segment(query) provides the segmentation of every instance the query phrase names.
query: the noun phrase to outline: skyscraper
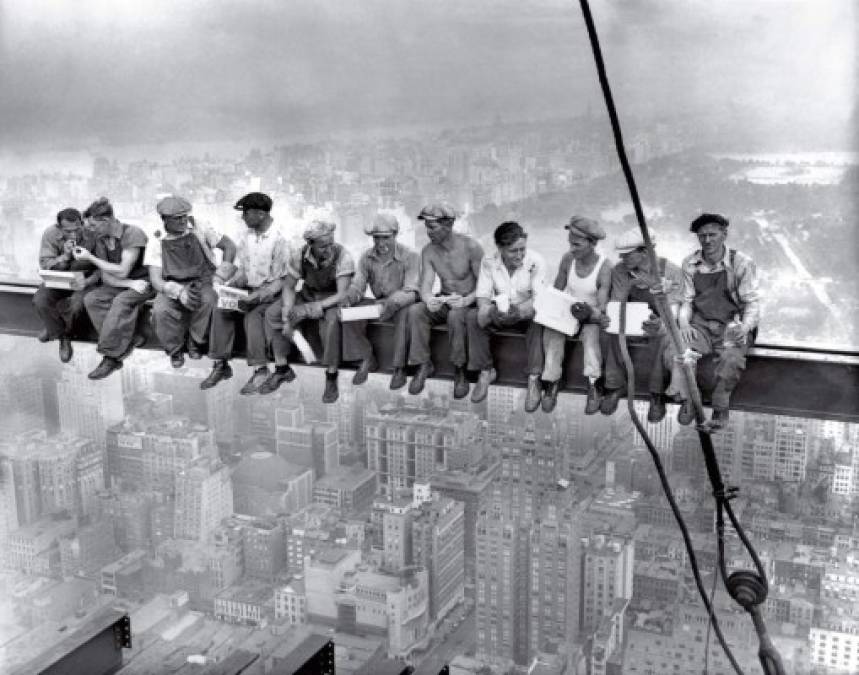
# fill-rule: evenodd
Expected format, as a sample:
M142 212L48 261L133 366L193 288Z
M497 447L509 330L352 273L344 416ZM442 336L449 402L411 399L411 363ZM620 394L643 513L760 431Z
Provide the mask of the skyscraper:
M208 541L222 521L233 513L233 491L228 468L216 460L201 458L176 476L176 494L174 532L175 538Z
M631 600L633 589L634 543L632 539L609 534L595 534L581 540L582 552L582 572L581 631L595 631L604 617L608 615L616 599Z

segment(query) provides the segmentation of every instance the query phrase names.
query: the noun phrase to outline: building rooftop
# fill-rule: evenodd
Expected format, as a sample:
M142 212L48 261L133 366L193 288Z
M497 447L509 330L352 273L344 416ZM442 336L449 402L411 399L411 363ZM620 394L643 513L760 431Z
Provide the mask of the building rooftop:
M375 472L360 465L355 465L350 467L345 467L341 466L328 473L317 481L315 487L326 489L347 490L353 489L375 476Z
M264 604L267 602L273 602L274 591L270 584L257 580L250 579L241 583L222 590L216 595L216 599L232 600L242 602L254 604Z

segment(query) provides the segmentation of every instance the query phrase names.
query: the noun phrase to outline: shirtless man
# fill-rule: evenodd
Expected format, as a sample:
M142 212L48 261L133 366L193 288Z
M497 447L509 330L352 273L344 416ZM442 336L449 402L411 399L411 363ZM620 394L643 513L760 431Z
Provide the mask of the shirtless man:
M470 237L452 232L456 214L448 205L434 204L423 208L417 219L424 221L430 243L423 248L421 256L420 301L409 308L410 341L408 363L419 367L409 386L410 394L418 394L423 390L426 379L434 373L430 350L430 332L433 325L447 321L450 349L450 361L455 366L454 397L460 399L468 395L469 387L465 372L467 360L467 312L476 300L476 286L484 253L479 243ZM433 295L433 284L437 274L441 283L440 295Z

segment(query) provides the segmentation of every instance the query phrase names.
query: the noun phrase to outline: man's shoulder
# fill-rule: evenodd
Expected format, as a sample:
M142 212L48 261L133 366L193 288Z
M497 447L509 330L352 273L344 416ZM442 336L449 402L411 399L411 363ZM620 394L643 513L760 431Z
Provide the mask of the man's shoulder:
M696 250L686 255L683 259L681 263L681 267L684 268L691 265L696 265L702 260L700 248Z
M121 238L121 243L124 245L137 246L141 244L145 244L148 240L148 236L142 228L136 225L132 224L123 223L123 232Z

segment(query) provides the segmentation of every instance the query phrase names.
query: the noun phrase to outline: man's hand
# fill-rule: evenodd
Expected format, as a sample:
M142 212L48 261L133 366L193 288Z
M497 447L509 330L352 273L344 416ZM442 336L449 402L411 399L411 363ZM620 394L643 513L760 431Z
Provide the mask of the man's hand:
M651 313L648 319L642 323L642 328L646 335L653 336L658 335L662 328L662 321L658 315Z
M431 313L435 313L441 310L442 306L445 304L445 300L437 297L434 297L427 300L426 303L427 308Z
M697 335L697 330L693 327L687 324L684 326L680 326L679 329L680 336L686 346L696 339Z
M150 285L147 281L141 279L139 280L133 280L129 282L129 288L140 294L145 294L149 291Z
M64 256L66 260L72 260L74 252L76 245L74 241L70 240L65 240L63 243L63 251L62 255Z
M307 318L312 319L320 319L324 317L324 309L319 301L314 301L316 302L311 302L304 305Z
M383 321L387 321L391 320L399 309L397 305L388 298L380 303L381 309L379 320Z
M91 253L82 247L78 246L74 246L72 250L73 255L75 260L82 261L90 261L93 257Z
M287 312L286 315L287 322L294 325L302 321L308 317L306 304L300 304L292 306Z
M592 311L590 305L584 302L576 302L570 307L571 314L581 323L587 322L591 315Z
M83 290L87 287L86 280L82 278L74 277L70 282L70 289L73 291L79 291Z
M477 315L477 322L480 327L485 329L491 324L497 313L497 307L493 304L487 304L479 307Z
M259 289L248 294L248 296L244 298L239 298L237 302L238 307L241 311L246 312L260 303L260 296Z
M456 309L463 308L467 306L467 302L465 298L458 294L453 294L447 297L446 304L452 309Z
M666 295L674 291L679 285L679 284L666 277L662 277L648 286L652 295Z
M352 306L352 302L348 296L347 296L343 298L338 302L338 307L343 308L348 308Z
M234 264L229 262L223 261L215 270L213 278L213 285L228 285L229 280L231 280L235 274L236 268Z

